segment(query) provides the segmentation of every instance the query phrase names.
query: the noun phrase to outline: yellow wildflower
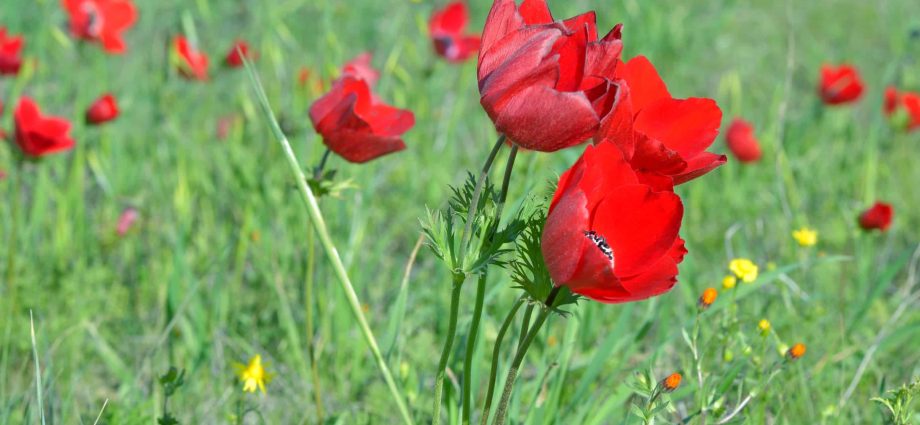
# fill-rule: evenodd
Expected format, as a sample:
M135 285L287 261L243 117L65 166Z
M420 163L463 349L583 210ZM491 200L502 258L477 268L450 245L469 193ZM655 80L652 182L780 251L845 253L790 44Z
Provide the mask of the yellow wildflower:
M736 277L742 280L743 282L748 283L755 281L758 275L758 266L749 259L741 258L736 258L729 263L729 270L734 273Z
M763 319L758 323L758 327L763 335L764 335L768 334L771 328L771 324L767 319Z
M273 375L266 372L263 366L261 356L257 354L250 359L248 365L235 364L239 378L243 383L243 392L255 392L257 388L264 394L266 392L265 385L271 381Z
M818 234L816 230L807 227L803 227L799 229L794 231L793 231L792 235L799 245L803 247L809 247L814 246L817 242L818 238Z
M722 283L723 288L727 290L732 289L736 286L737 280L738 279L734 276L732 275L728 275L723 278Z

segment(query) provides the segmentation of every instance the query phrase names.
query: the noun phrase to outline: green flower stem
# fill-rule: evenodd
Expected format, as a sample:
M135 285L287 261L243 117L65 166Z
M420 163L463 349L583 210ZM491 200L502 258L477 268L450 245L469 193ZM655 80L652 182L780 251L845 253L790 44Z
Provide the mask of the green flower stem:
M458 252L465 258L467 246L471 238L472 227L475 216L478 211L479 198L483 189L486 178L490 170L496 156L500 149L505 144L506 136L501 134L490 153L478 177L468 212L465 227L461 239L460 248Z
M350 308L358 323L359 328L377 364L379 370L405 423L409 425L413 425L414 422L402 395L380 350L375 337L363 313L360 302L344 266L329 233L316 199L310 187L293 150L276 119L272 111L263 87L252 65L244 58L245 64L263 112L269 124L273 134L278 141L296 178L296 184L303 198L315 230L320 240L321 244L328 256L341 287L345 294Z
M434 398L433 417L432 424L437 425L440 423L440 417L441 401L443 389L443 383L446 373L446 369L455 337L461 291L465 276L461 274L454 275L451 299L447 338L443 347L439 363L436 377Z
M479 279L476 295L476 301L469 331L464 361L464 369L462 409L462 424L470 423L472 371L472 362L475 352L475 345L482 314L487 273L483 272ZM494 235L498 228L500 223L504 206L507 199L508 190L516 156L519 148L515 143L512 147L506 166L494 222L490 234Z
M497 335L493 350L492 357L489 380L485 403L481 416L480 425L486 425L490 415L490 409L492 404L499 360L503 338L513 322L517 312L523 303L525 298L520 297L515 303L509 312L502 325Z
M317 180L321 179L323 174L324 169L332 152L328 147L323 154L320 161L314 170L314 178Z
M501 219L503 209L507 199L508 190L513 169L517 153L519 149L518 145L514 144L512 147L506 167L501 189L499 201L497 207L495 225L496 229L493 229L493 233L496 231Z
M462 388L462 414L461 419L463 424L468 424L470 421L471 397L472 379L472 361L474 356L475 346L482 314L487 278L487 273L483 272L479 277L477 287L475 305L467 340L466 348L464 356L464 364Z
M552 311L555 300L562 287L556 287L553 288L544 304L545 304L522 344L518 349L514 357L506 379L505 387L496 412L495 425L503 425L507 415L507 411L514 383L520 366L529 347Z
M529 304L525 310L524 316L522 320L521 329L519 336L518 343L518 350L522 346L527 335L528 334L530 321L531 320L534 308L534 304Z

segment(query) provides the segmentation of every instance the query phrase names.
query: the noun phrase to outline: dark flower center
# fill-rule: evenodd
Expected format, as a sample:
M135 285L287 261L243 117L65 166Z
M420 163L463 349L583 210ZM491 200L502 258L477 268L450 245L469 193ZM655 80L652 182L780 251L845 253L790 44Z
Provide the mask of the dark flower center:
M585 231L584 233L587 238L592 241L611 262L614 260L614 254L612 249L606 241L604 237L598 234L594 231Z

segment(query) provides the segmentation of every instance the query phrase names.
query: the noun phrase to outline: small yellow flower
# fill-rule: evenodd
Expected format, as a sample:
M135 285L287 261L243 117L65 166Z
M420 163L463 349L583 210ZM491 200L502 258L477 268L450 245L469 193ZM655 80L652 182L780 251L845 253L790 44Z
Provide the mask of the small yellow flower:
M755 281L758 275L758 266L749 259L741 258L736 258L729 263L729 270L734 273L736 277L742 280L743 282L748 283Z
M265 385L271 381L273 375L265 371L262 361L261 356L257 354L250 359L248 365L239 364L235 364L239 378L243 383L243 392L255 392L257 388L264 394L266 392Z
M803 247L809 247L814 246L817 242L818 238L818 234L816 230L807 227L803 227L799 229L794 231L793 231L792 235L799 245Z
M758 327L763 335L767 335L769 332L771 328L771 324L767 319L763 319L758 323Z
M734 276L732 275L728 275L723 278L722 283L723 289L727 290L732 289L736 286L737 280L738 279Z

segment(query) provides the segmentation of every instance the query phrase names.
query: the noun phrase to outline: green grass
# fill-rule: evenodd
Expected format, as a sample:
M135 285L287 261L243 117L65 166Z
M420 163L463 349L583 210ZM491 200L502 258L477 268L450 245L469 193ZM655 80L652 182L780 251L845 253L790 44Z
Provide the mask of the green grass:
M26 36L26 54L37 66L16 79L0 78L1 128L11 130L14 99L27 92L48 112L73 119L77 149L24 167L24 196L14 194L13 176L0 181L0 254L5 268L10 230L15 226L17 309L10 313L5 291L0 329L0 424L40 423L37 394L42 394L46 423L93 423L107 399L100 423L153 423L164 398L156 379L172 366L186 369L186 383L168 403L182 423L228 422L241 392L231 365L260 353L276 376L266 396L247 396L269 423L314 423L316 413L305 326L304 292L312 229L284 155L261 114L245 70L221 70L218 64L236 36L248 39L260 54L255 66L304 169L316 163L324 148L308 122L307 109L317 94L296 86L298 68L306 65L327 80L344 60L370 49L383 75L377 90L386 101L415 111L417 124L405 137L409 150L360 166L333 157L330 165L358 187L320 203L328 227L388 362L419 423L429 422L434 377L446 329L451 276L427 249L420 250L406 285L401 284L427 208L439 208L449 196L447 185L461 183L467 170L479 168L496 136L478 101L474 63L456 67L435 59L424 30L431 3L361 0L217 1L139 0L140 20L128 36L129 54L116 58L69 39L58 1L7 0L0 4L0 24ZM568 319L552 318L525 361L510 415L515 423L630 423L627 381L636 371L651 367L658 379L678 369L685 373L684 388L672 395L683 416L697 405L691 355L679 333L693 324L696 299L706 286L719 287L730 253L778 265L803 293L793 290L776 272L738 290L739 327L725 331L729 341L757 341L756 322L768 317L782 343L808 343L808 355L778 376L745 410L746 423L878 423L881 411L869 399L920 374L920 311L914 305L887 329L851 398L837 407L864 356L900 302L910 257L920 240L919 137L892 133L881 114L881 95L887 83L920 90L920 41L908 35L920 25L913 0L776 2L767 0L704 2L550 0L557 18L597 9L601 29L623 21L627 58L640 53L652 58L675 95L716 97L727 116L741 115L754 122L765 151L764 161L751 167L732 163L680 189L686 208L683 231L690 253L681 267L680 284L669 294L641 303L614 306L582 301ZM325 417L334 423L398 423L400 417L319 244L315 245L315 353ZM821 62L851 61L860 68L870 90L858 105L830 110L818 105L814 86ZM472 388L485 389L493 338L517 295L505 274L490 273ZM555 154L520 153L511 186L509 211L528 193L541 193L581 152L573 149ZM184 81L171 71L165 47L172 35L187 29L192 22L202 47L212 58L212 80L205 84ZM724 363L719 349L706 352L713 381L757 382L756 361L778 357L772 345L747 357L735 348L736 361ZM886 235L864 235L855 226L856 215L878 197L896 207L895 225ZM83 108L105 90L117 94L124 112L118 121L100 129L81 125ZM451 372L459 377L476 285L466 284ZM123 239L114 234L118 214L129 205L142 214L137 229ZM820 231L820 244L810 251L796 247L789 234L803 224ZM216 119L233 113L241 119L226 141L215 138ZM444 410L456 421L459 396L455 381L447 379ZM473 28L481 28L490 2L472 1ZM41 392L37 388L28 310L33 310ZM15 173L10 149L0 149L0 170ZM724 292L708 317L719 317L732 297ZM23 208L16 224L10 220L13 204ZM733 408L738 393L723 402ZM518 338L515 325L506 341Z

